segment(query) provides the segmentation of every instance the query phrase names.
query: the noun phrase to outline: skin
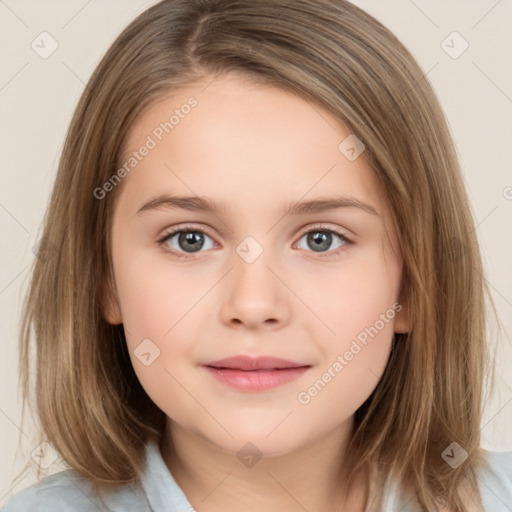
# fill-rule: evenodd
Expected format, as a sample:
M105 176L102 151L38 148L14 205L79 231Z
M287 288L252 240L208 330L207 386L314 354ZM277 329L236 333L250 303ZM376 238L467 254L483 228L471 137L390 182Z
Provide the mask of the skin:
M351 162L337 148L350 133L329 113L284 90L256 84L233 74L190 85L164 98L143 114L132 128L125 145L126 155L143 145L148 135L193 95L199 103L123 180L118 189L112 226L112 253L115 287L107 302L106 319L113 324L123 323L133 366L148 395L167 415L167 433L161 449L165 462L192 505L200 511L219 510L274 511L333 510L333 505L352 511L364 510L368 493L363 479L349 496L342 495L338 483L344 470L344 448L352 430L354 413L373 391L386 366L394 332L407 332L406 306L400 295L402 261L385 194L363 154ZM270 355L312 366L299 379L268 391L250 392L232 389L214 379L200 364L239 354ZM296 399L327 371L363 329L372 325L398 301L403 309L306 405ZM217 214L162 207L137 213L145 203L162 193L207 197L226 204L226 211ZM369 203L378 215L353 207L283 217L282 210L288 202L332 197L335 193ZM157 243L168 231L186 224L207 230L200 252L187 252L188 245L179 245L177 236L163 244ZM315 251L306 234L312 227L314 232L337 229L353 242L347 244L334 234L323 252ZM161 354L147 367L133 354L143 339L150 339ZM235 249L250 234L264 251L250 264ZM249 441L263 457L250 468L236 454ZM178 257L165 250L166 246L191 257Z

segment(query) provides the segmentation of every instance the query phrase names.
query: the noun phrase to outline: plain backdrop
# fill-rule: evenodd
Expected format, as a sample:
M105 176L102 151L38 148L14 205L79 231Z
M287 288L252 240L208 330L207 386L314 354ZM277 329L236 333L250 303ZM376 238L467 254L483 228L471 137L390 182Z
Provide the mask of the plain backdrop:
M118 34L136 15L156 2L147 0L102 1L98 0L0 0L0 18L1 68L0 72L1 166L0 206L0 331L2 352L0 359L0 507L10 495L35 481L34 470L27 470L13 481L36 447L31 422L21 425L21 405L17 387L18 372L17 363L21 295L26 287L42 218L49 196L66 130L79 97L95 66ZM386 0L356 0L356 4L375 16L396 34L415 56L435 88L452 130L472 204L486 269L486 276L498 311L501 334L493 324L488 328L497 347L497 387L491 400L487 402L482 429L483 447L493 450L512 450L512 343L512 273L510 269L512 248L512 68L509 63L512 46L512 2L508 0ZM52 44L59 46L46 59L40 55L52 49ZM58 463L47 470L53 473Z

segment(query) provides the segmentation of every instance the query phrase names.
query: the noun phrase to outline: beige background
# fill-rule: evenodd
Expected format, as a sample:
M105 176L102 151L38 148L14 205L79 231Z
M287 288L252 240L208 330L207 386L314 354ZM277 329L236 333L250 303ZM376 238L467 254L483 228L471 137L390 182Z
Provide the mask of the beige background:
M32 250L38 239L38 230L46 205L68 123L85 83L99 60L119 32L140 12L156 2L145 0L104 1L94 0L0 0L0 30L1 52L0 89L1 148L0 230L2 242L0 256L0 316L2 356L0 360L0 507L11 493L34 482L33 471L25 471L17 481L11 481L35 448L30 424L21 426L21 410L17 387L17 343L20 297L27 283L29 265L34 257ZM486 276L491 288L503 330L499 336L494 326L490 330L497 344L498 380L496 392L488 403L482 427L483 443L487 449L512 451L512 348L512 274L510 267L512 248L512 69L510 65L512 4L510 0L461 0L448 2L439 0L356 0L356 4L374 15L398 35L415 56L435 87L452 129L472 203L486 266ZM59 43L57 50L46 59L41 58L30 45L44 30ZM59 469L59 463L53 463L48 472ZM457 57L466 44L470 46Z

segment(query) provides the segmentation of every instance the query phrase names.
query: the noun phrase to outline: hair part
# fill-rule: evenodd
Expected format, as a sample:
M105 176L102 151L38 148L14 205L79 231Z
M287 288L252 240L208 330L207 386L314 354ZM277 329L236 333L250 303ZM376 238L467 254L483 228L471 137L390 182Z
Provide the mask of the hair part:
M109 293L115 293L110 254L110 227L115 200L123 184L100 200L92 193L116 173L129 131L140 115L170 92L206 78L233 72L257 83L281 88L329 111L366 145L365 155L386 191L403 258L403 297L412 326L409 333L396 335L386 370L373 393L356 413L355 429L347 450L347 490L364 471L370 473L372 504L378 511L388 477L396 478L411 492L424 512L442 503L455 512L467 511L459 489L467 481L480 500L475 476L484 463L483 451L479 448L483 381L488 363L485 339L484 294L487 290L474 225L454 147L441 107L423 71L396 37L378 21L346 0L307 0L165 0L143 12L116 39L92 75L80 99L69 128L44 223L43 238L56 248L48 260L36 259L24 309L20 351L21 379L25 401L29 395L30 337L33 332L37 354L35 387L37 408L42 433L67 463L100 487L137 479L142 467L144 446L150 435L163 436L165 415L146 394L132 369L122 325L112 326L105 320L102 307ZM468 453L466 463L453 470L440 455L454 441Z

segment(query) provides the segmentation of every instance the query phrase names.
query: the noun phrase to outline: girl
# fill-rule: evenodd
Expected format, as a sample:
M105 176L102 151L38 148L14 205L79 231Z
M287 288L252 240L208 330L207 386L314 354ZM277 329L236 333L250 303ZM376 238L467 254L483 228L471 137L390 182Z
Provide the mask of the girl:
M28 397L29 337L34 334L37 352L36 396L44 440L71 467L12 497L4 512L31 510L250 511L504 511L512 509L512 453L492 453L480 448L482 386L487 366L482 268L472 218L450 135L432 88L407 50L378 21L348 2L337 0L164 0L140 15L115 41L87 84L69 129L45 223L43 243L56 248L36 261L25 312L21 351L24 392Z

